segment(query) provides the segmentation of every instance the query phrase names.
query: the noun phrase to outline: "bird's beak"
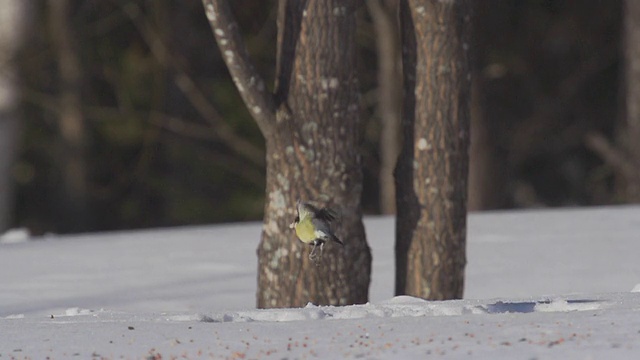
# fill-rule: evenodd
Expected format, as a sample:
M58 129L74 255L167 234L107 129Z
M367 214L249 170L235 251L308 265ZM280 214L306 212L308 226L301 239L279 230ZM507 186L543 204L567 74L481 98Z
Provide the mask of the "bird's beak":
M289 226L290 229L294 229L296 225L299 221L299 216L295 216L297 217L295 218L294 222L292 222Z

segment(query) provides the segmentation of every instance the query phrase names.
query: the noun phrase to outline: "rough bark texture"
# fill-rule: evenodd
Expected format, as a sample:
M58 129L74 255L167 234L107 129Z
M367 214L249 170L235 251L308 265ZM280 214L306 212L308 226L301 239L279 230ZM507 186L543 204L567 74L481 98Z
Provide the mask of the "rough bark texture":
M404 88L404 104L403 125L404 143L396 171L398 213L396 231L396 294L407 294L429 299L449 299L462 297L465 264L466 218L469 132L470 85L469 58L470 2L465 0L440 1L434 0L401 0Z
M360 140L359 125L358 87L355 65L355 13L356 1L333 1L319 0L308 2L306 7L299 2L288 2L283 9L285 18L279 24L282 35L279 40L280 57L278 73L277 99L279 106L274 136L267 138L267 199L262 240L258 249L259 259L259 278L258 307L276 307L303 306L307 303L341 305L367 302L371 256L366 243L359 204L362 184L360 156L356 150ZM295 216L293 205L297 198L316 201L337 208L343 215L337 234L345 243L344 249L329 243L325 248L323 261L317 267L308 260L308 246L301 244L287 227Z
M258 278L257 307L264 308L304 306L308 303L342 305L367 302L370 278L371 258L361 219L360 198L362 187L361 160L357 150L360 139L358 85L356 76L355 25L356 0L344 1L332 0L280 1L278 21L279 28L276 91L275 96L265 91L262 80L250 64L247 55L225 1L203 0L206 13L231 74L244 100L260 127L266 140L267 180L265 214L262 238L258 248ZM296 216L294 207L297 199L316 201L319 205L333 207L343 215L335 233L345 244L344 248L330 243L324 247L324 256L317 266L308 259L309 247L301 243L288 226Z
M619 146L624 154L623 156L629 164L626 171L624 167L618 169L619 174L619 193L624 202L640 202L640 1L634 0L625 0L624 5L624 24L623 37L624 67L622 83L624 87L623 93L625 97L623 103L621 124L618 138Z

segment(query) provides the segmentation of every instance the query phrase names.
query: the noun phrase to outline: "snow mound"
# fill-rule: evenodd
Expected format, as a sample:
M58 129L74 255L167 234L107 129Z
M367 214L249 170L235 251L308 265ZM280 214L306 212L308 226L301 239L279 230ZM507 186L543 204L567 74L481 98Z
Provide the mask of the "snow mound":
M30 233L28 229L24 228L18 228L14 229L11 229L0 235L0 244L7 244L20 243L24 242L29 241L30 237Z
M490 304L479 306L488 313L492 314L507 313L522 313L545 312L560 312L583 311L589 311L601 309L606 302L602 300L592 299L569 299L558 298L551 300L546 299L540 300L507 302L503 301L499 301Z
M3 318L5 319L24 319L24 314L12 314L7 316Z
M483 303L471 300L432 301L406 296L400 296L375 304L371 303L339 307L331 306L317 306L310 303L303 308L271 309L240 311L215 314L208 316L200 316L197 320L205 322L284 322L335 319L391 318L408 317L431 317L490 314L517 313L591 311L600 309L607 302L603 300L557 298L552 300L545 299L515 302L498 301L493 303ZM196 318L188 318L192 321Z
M65 310L64 316L73 316L88 315L94 312L93 310L80 308L78 307L73 307Z

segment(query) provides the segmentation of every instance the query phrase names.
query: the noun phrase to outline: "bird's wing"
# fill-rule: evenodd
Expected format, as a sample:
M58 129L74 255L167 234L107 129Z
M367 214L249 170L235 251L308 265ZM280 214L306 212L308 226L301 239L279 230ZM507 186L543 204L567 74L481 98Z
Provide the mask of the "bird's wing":
M317 211L316 214L316 218L329 222L331 222L337 219L338 218L338 214L335 210L328 208L324 208L322 209Z

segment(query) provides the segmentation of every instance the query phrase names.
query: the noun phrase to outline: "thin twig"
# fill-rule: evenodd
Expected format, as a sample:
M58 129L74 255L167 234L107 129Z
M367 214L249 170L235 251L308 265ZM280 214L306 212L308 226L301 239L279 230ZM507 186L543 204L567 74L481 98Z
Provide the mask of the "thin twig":
M149 47L152 53L161 64L169 66L176 71L174 79L176 85L190 102L202 117L207 120L217 135L219 140L225 143L225 145L255 164L262 166L264 165L264 150L236 134L234 130L224 121L222 117L193 80L174 58L171 54L159 35L154 30L152 25L141 16L138 7L132 4L129 4L122 9L130 18Z
M611 167L622 175L627 179L634 179L640 177L640 170L626 154L614 145L600 133L596 132L586 134L585 141L586 146L597 154Z

